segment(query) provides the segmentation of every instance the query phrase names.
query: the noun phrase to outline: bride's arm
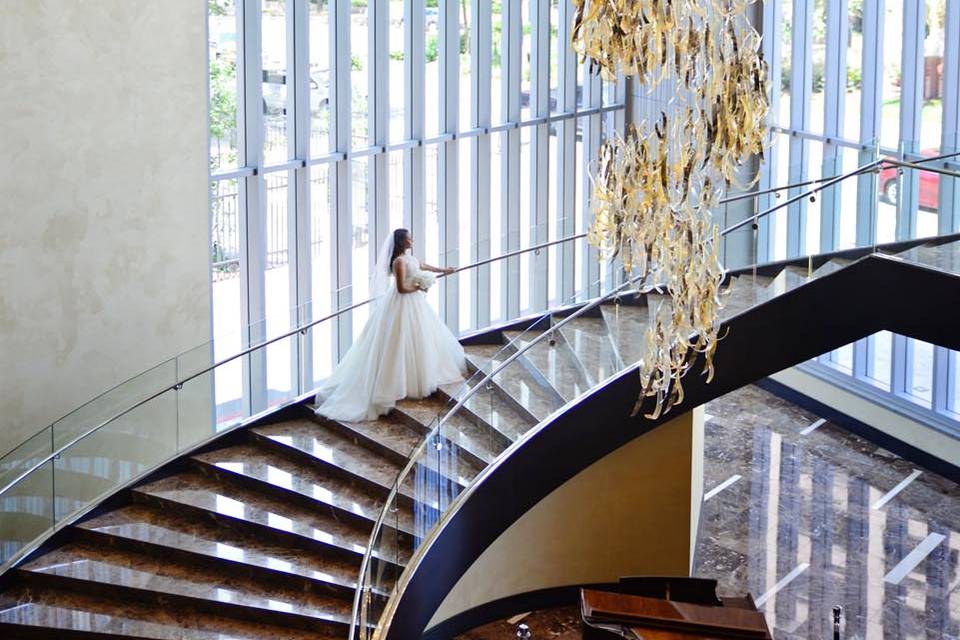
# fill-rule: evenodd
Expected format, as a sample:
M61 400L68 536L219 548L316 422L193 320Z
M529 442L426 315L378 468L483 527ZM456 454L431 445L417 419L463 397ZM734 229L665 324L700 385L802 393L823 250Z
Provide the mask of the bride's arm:
M406 275L406 265L404 261L400 259L394 260L393 269L397 285L397 289L399 293L406 294L413 293L420 290L416 287L408 287L405 285Z
M422 270L435 272L436 273L441 273L447 275L454 272L456 269L451 267L443 268L436 267L425 263L419 263Z

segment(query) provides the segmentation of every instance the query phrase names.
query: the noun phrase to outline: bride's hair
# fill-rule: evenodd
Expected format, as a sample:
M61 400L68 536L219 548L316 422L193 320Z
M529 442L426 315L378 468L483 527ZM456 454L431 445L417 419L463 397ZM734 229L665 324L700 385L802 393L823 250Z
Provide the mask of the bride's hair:
M392 272L394 260L405 252L405 241L409 232L406 228L399 228L393 231L393 247L392 252L387 269L388 273Z

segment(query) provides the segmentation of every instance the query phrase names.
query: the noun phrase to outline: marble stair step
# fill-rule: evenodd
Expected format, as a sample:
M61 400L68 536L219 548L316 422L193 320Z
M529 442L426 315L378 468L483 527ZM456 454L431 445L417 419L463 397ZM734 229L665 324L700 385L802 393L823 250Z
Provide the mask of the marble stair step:
M509 442L515 441L537 423L537 419L529 412L506 399L497 389L490 385L484 384L481 388L474 392L467 401L465 405L469 412L498 432ZM446 398L451 399L464 392L462 384L458 383L451 385L442 385L440 391ZM479 382L479 378L471 382L475 383Z
M656 318L660 318L663 323L668 323L673 309L672 297L669 294L652 291L646 294L647 309L649 316L648 324L653 325Z
M227 483L194 471L187 471L148 482L131 490L131 496L137 502L180 511L191 517L206 517L218 524L222 523L268 540L276 540L286 544L298 544L320 553L331 553L342 559L356 560L362 557L369 541L370 527L362 528L332 517L329 513L278 500L267 495L260 494L235 483ZM406 562L406 544L402 544L399 551Z
M645 305L623 304L619 305L601 305L601 312L611 339L617 351L620 361L628 365L636 364L642 357L644 352L646 331L649 324L649 313Z
M276 446L278 451L289 454L301 461L307 462L334 473L342 473L344 478L366 484L369 489L385 496L402 468L402 464L391 457L387 457L364 445L363 440L344 437L342 431L322 420L318 421L308 418L300 418L267 425L251 427L248 431L253 438L267 441Z
M260 640L267 638L278 640L331 640L344 638L344 633L325 633L280 626L260 621L253 621L198 612L189 608L165 606L159 607L147 602L121 602L86 593L51 588L35 589L21 585L6 590L0 598L0 638L41 638L53 640L92 639L157 640Z
M540 336L541 332L528 331L524 333L519 332L505 331L504 336L512 342L516 340L516 345L521 349L525 349L524 356L559 394L565 403L576 398L591 388L590 381L586 379L581 364L560 335L555 332L550 336L545 337L534 343L534 340ZM553 344L549 343L553 337Z
M605 322L602 317L578 317L570 320L559 329L568 344L582 364L591 383L595 385L607 379L622 368Z
M323 421L305 418L250 428L248 433L253 438L269 444L284 454L334 473L346 473L343 477L360 484L382 500L386 498L405 464L378 454L373 448L365 446L362 439L353 440L345 437L339 429ZM400 487L399 496L400 507L412 507L415 500L415 479L409 475ZM454 482L459 486L458 491L469 482L468 478L458 476ZM426 499L427 508L436 507L436 499ZM468 469L462 464L456 472L463 472ZM428 459L425 463L428 467L432 463Z
M932 244L921 245L896 254L904 260L931 267L951 273L960 273L960 240L941 244Z
M217 475L228 482L235 479L246 480L246 487L259 492L271 491L279 501L294 500L306 508L327 511L332 518L349 521L360 527L373 527L382 507L382 498L372 495L361 487L307 465L297 465L287 458L256 444L241 444L214 450L192 456L191 461L198 466L199 470ZM409 533L413 531L413 517L411 511L400 509L400 530Z
M535 417L538 423L563 405L563 398L549 384L546 380L537 380L521 361L515 360L492 379L492 383L503 392L504 398L516 406L521 407ZM468 365L475 370L482 369L488 373L507 358L508 354L500 352L501 345L476 345L465 348Z
M435 422L438 416L446 416L442 433L444 437L449 439L462 449L470 453L477 461L477 473L496 458L509 444L509 440L499 432L471 418L468 412L462 409L449 415L455 403L443 396L438 394L427 398L415 400L405 400L398 402L397 410L416 421L422 426L424 433L435 426Z
M832 258L823 264L814 271L810 278L812 280L827 275L831 274L849 265L853 261L842 258Z
M782 269L764 289L764 294L768 300L783 294L808 282L810 273L807 268L793 265L789 265Z
M269 619L283 626L334 633L347 630L350 621L351 599L287 588L282 581L257 581L226 571L181 564L169 559L155 559L144 555L101 546L93 547L70 543L25 564L17 570L18 576L28 584L71 590L141 603L150 601L156 605L193 607L200 612L244 619Z
M315 414L312 408L305 406L305 415L311 420L334 428L356 445L368 448L402 466L421 441L423 436L423 428L419 425L413 424L403 416L394 411L375 420L354 422L332 420Z
M315 585L349 597L355 588L360 561L339 558L332 554L324 555L306 552L303 548L292 545L287 546L199 519L191 519L152 506L130 504L74 525L76 539L91 544L102 542L111 546L155 554L168 554L172 557L206 565L228 565L232 573L256 575L270 574L289 581Z
M761 275L747 274L733 277L725 290L725 294L722 299L723 307L720 312L721 319L725 321L764 301L763 292L772 279Z

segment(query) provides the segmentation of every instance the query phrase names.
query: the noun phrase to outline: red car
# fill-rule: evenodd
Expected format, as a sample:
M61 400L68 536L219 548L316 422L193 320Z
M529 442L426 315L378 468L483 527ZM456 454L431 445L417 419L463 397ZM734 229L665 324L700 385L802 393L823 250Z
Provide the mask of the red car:
M921 171L919 178L920 183L919 196L919 208L935 211L938 209L939 174L931 171ZM881 201L889 204L896 205L898 201L897 167L890 167L882 170L879 175L878 185ZM920 152L923 157L933 157L939 155L939 149L927 149Z

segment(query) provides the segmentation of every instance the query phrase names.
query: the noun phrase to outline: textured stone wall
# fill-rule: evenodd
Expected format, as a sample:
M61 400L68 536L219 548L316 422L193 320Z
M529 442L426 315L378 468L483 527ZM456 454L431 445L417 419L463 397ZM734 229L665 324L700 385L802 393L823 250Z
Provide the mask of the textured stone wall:
M210 338L206 122L206 1L196 0L3 0L0 14L0 326L0 453L96 394L162 360Z

